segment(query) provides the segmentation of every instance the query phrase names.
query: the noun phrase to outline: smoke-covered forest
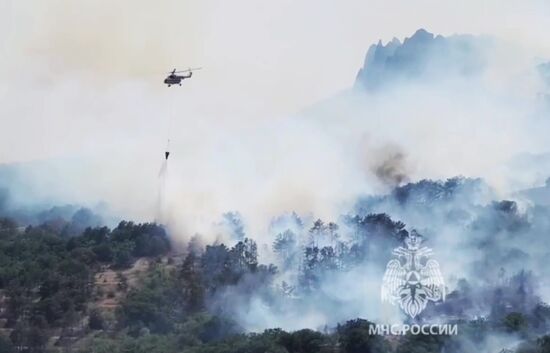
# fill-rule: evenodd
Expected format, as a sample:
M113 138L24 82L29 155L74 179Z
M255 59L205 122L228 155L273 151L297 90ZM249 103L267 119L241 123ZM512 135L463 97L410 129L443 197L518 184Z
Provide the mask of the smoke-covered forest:
M515 201L491 199L491 190L482 180L458 177L442 181L424 180L394 188L389 194L360 199L353 210L336 220L323 220L289 213L273 219L265 236L270 242L258 243L247 234L245 221L235 212L224 214L219 222L232 238L222 242L204 243L198 235L185 245L175 242L163 226L152 223L139 224L123 221L111 229L93 224L102 221L92 211L71 206L58 207L38 212L20 210L2 218L0 233L0 270L2 335L0 347L1 352L335 352L460 352L483 351L547 352L550 347L550 307L542 300L548 294L546 235L550 230L548 206L534 205L522 209ZM445 302L429 305L416 322L458 323L458 336L381 336L368 333L369 325L395 314L380 312L379 287L383 270L391 251L414 229L408 224L416 224L415 231L435 249L448 282L448 295Z

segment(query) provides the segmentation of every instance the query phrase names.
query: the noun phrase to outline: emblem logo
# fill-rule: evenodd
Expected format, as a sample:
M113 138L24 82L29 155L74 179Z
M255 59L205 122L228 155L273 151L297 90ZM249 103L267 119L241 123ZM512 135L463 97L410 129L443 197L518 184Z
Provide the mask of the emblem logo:
M404 241L406 247L398 247L391 252L397 257L388 262L384 276L381 291L381 297L383 302L388 302L394 305L398 303L402 310L413 319L425 309L429 301L437 302L445 300L445 286L438 262L430 258L433 253L430 248L421 246L422 238L414 229Z

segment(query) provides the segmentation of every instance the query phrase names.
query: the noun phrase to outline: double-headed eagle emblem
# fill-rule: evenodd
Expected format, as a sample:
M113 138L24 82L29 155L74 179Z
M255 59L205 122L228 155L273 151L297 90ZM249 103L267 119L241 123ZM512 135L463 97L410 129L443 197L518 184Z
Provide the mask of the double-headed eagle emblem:
M402 247L395 248L391 253L397 257L388 262L384 276L381 291L382 300L394 304L399 303L401 309L413 319L425 309L429 301L437 302L445 300L445 285L437 260L431 259L432 251L430 248L420 246L422 239L420 235L414 229L405 240L406 248Z

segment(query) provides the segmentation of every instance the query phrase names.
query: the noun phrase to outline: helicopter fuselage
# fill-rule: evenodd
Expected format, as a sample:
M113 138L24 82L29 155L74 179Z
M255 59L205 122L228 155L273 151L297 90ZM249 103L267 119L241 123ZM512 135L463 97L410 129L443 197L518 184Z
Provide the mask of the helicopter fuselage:
M190 75L185 75L187 76L182 75L170 74L164 81L164 83L168 85L169 87L172 85L181 85L181 81L187 78L189 78L192 76Z
M164 81L164 83L168 85L168 86L177 84L181 84L183 77L175 75L168 76Z

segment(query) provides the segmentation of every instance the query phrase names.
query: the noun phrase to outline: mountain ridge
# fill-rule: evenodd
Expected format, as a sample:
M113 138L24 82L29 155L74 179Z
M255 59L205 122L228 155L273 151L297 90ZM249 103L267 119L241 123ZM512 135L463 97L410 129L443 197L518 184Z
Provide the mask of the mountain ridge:
M395 37L385 45L379 40L377 44L372 44L367 51L363 65L358 71L355 85L370 90L376 90L395 80L426 78L435 78L446 77L450 75L475 75L483 72L487 64L487 60L484 50L489 44L485 38L464 34L457 34L446 37L441 35L436 35L421 28L410 37L406 37L402 42Z

